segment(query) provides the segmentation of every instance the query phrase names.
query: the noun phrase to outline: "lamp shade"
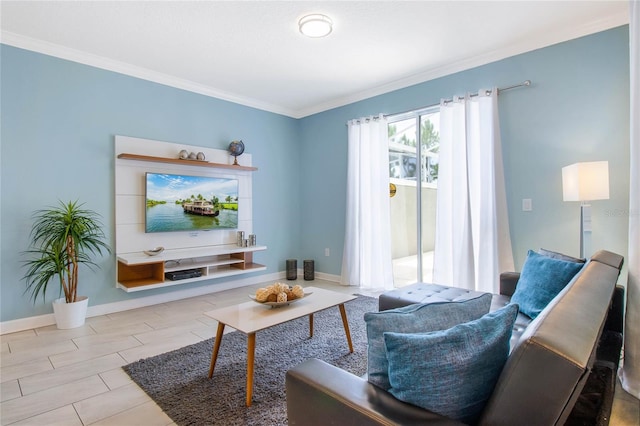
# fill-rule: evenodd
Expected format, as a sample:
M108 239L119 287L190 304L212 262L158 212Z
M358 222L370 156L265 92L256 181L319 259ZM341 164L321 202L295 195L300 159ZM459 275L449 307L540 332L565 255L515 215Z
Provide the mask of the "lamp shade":
M609 199L609 184L608 161L596 161L594 162L587 162L575 163L562 168L563 192L563 201L587 201Z

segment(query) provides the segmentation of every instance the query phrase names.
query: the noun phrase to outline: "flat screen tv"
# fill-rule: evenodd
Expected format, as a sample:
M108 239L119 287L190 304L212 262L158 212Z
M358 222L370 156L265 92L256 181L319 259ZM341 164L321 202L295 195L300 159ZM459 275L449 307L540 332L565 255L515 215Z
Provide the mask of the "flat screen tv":
M210 230L219 229L234 229L238 227L238 179L156 173L147 172L145 178L146 184L145 233Z

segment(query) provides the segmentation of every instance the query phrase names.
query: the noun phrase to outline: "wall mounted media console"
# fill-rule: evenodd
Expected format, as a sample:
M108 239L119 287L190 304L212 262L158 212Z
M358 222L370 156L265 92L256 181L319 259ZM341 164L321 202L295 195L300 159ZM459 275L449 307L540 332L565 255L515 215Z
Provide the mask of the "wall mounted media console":
M251 155L246 153L242 157L242 165L226 164L230 159L228 152L224 150L115 135L115 167L116 287L128 292L147 290L227 277L266 270L267 266L253 262L254 252L267 250L266 246L239 247L236 243L237 230L242 230L248 234L253 232L252 207L252 175L258 168L251 166ZM179 175L237 181L237 223L234 227L215 229L197 229L181 231L168 231L146 232L146 184L146 177L149 173L156 174ZM204 153L207 160L184 160L176 158L181 150ZM145 253L149 248L163 246L164 251L154 256Z
M239 247L233 244L205 247L167 250L156 256L150 256L144 253L134 253L118 255L117 276L117 286L127 292L132 292L189 283L196 281L219 278L265 270L265 266L253 262L253 252L257 251L266 250L266 246Z

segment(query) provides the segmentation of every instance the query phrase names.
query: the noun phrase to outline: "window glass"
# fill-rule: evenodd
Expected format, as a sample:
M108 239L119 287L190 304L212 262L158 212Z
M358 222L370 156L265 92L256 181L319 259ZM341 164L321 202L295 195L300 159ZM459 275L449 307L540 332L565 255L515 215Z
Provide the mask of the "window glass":
M431 282L432 278L433 253L435 242L435 220L438 173L438 158L440 142L439 127L439 108L435 108L389 117L388 133L389 143L389 170L390 182L395 185L396 191L390 203L391 212L392 250L394 281L395 287L401 287L418 281Z

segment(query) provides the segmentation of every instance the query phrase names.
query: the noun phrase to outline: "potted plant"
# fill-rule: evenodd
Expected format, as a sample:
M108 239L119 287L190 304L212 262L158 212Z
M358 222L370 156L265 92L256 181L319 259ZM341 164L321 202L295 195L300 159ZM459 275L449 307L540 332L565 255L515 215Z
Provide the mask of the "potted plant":
M34 222L30 235L32 247L24 253L32 258L24 263L27 269L24 278L27 285L25 292L30 291L34 303L41 292L44 300L48 284L57 278L60 294L64 293L64 297L54 300L53 305L57 326L62 329L78 327L84 324L88 303L88 296L77 296L79 265L84 264L92 268L97 266L91 259L92 255L102 255L103 251L110 253L110 249L106 242L99 215L93 211L85 209L77 201L64 203L61 200L59 206L36 211L33 216Z

